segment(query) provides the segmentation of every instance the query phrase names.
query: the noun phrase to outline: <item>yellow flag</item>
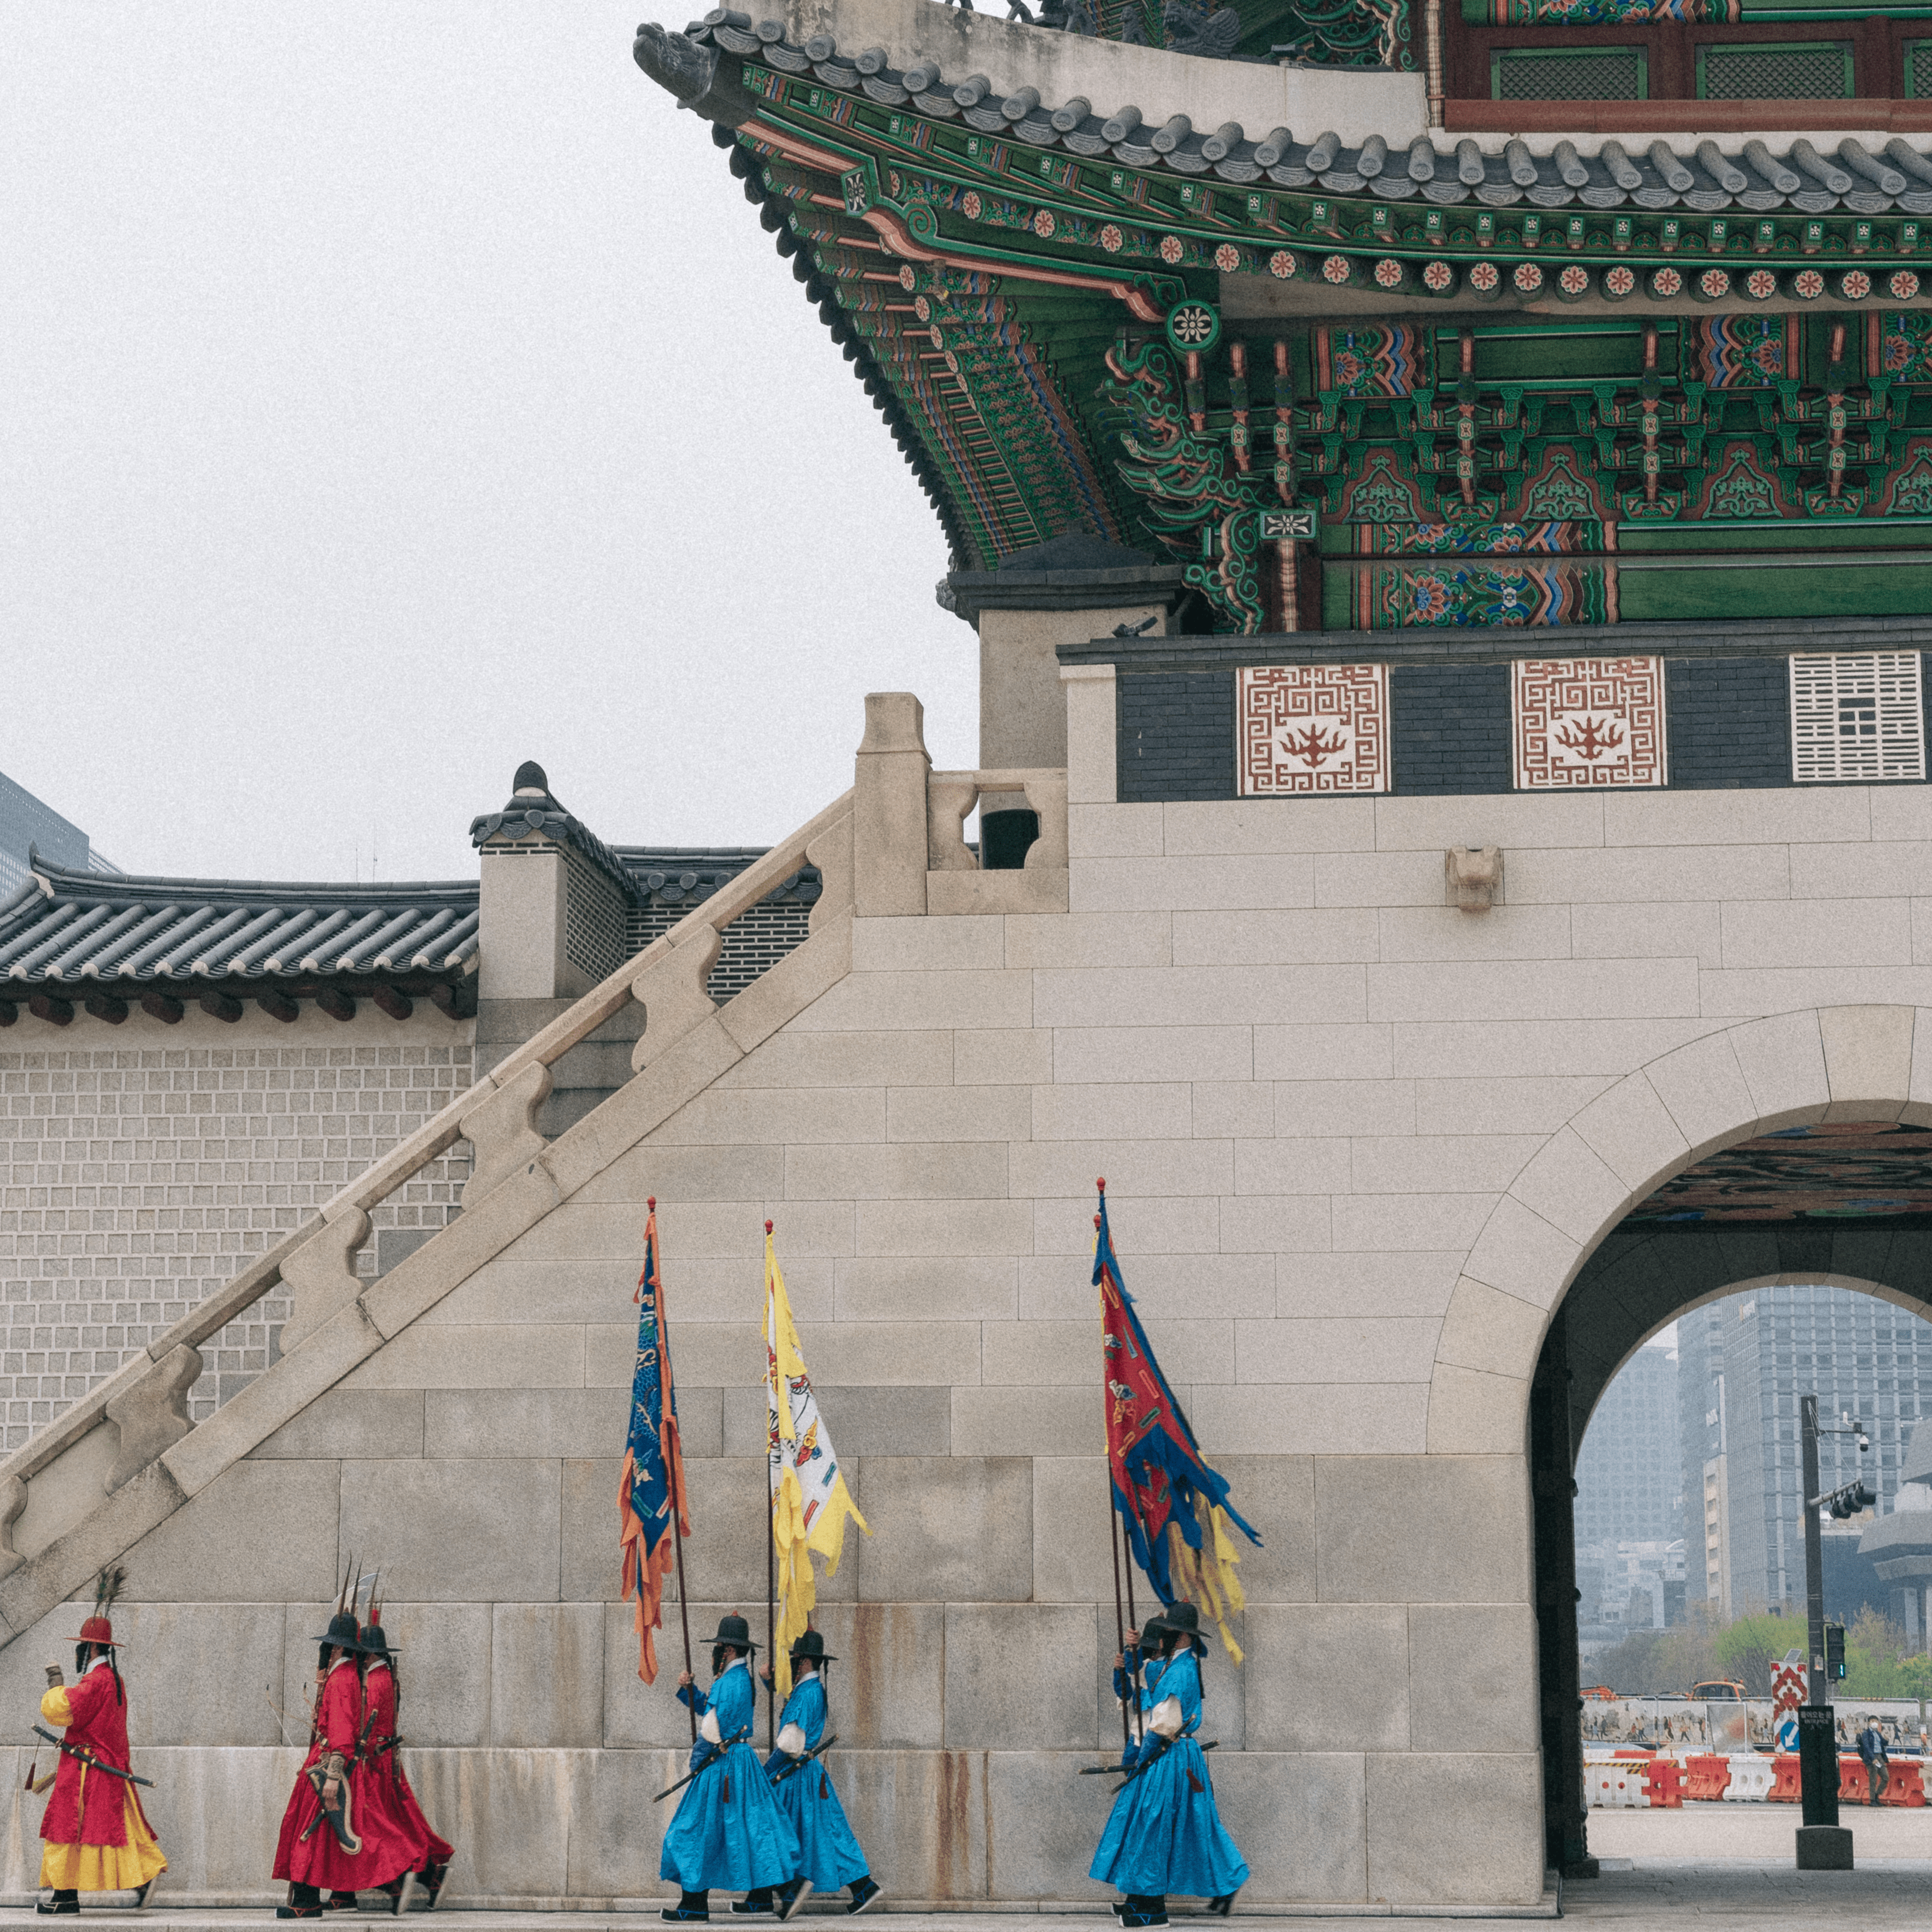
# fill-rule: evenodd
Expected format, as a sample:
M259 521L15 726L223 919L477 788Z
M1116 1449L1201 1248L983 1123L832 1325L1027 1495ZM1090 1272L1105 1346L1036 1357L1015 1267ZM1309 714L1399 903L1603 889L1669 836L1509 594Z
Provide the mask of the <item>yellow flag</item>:
M835 1574L842 1553L848 1516L868 1535L871 1532L847 1490L802 1357L769 1222L765 1243L770 1496L777 1560L778 1607L776 1654L770 1662L780 1696L788 1695L791 1687L790 1649L807 1628L816 1599L810 1552L825 1558L826 1574Z

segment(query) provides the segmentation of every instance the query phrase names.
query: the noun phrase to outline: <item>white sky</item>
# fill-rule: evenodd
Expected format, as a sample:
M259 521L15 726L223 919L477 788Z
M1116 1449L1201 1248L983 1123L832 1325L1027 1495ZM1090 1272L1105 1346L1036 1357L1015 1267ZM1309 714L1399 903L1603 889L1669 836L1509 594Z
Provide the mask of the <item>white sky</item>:
M763 843L778 838L849 784L867 689L917 691L937 764L976 761L977 649L971 629L934 605L945 541L898 453L696 117L679 111L631 59L636 4L176 0L169 8L0 0L0 766L130 870L246 878L368 877L403 878L473 874L468 820L503 803L518 761L539 758L564 802L613 842Z

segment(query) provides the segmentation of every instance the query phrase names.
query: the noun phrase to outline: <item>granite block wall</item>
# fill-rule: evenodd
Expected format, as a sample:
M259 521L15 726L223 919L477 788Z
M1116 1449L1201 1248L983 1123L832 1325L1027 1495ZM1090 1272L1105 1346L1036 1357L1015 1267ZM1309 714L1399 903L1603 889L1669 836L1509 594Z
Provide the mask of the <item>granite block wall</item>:
M346 1024L309 1012L292 1028L252 1012L230 1025L194 1010L172 1028L136 1011L118 1028L81 1016L66 1029L25 1018L0 1043L0 1410L10 1450L214 1292L400 1139L471 1084L470 1024L448 1021L424 1000L410 1021L397 1023L370 1009ZM207 1414L272 1361L287 1298L277 1293L224 1330L203 1348L206 1370L190 1394L190 1414ZM467 1175L466 1154L459 1146L380 1210L362 1268L373 1274L385 1235L392 1249L443 1225Z

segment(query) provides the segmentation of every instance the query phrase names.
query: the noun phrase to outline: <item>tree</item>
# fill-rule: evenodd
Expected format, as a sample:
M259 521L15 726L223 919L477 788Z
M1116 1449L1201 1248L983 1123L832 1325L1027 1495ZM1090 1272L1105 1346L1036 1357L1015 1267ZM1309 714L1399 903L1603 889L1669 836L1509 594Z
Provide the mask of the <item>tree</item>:
M1714 1648L1724 1674L1743 1682L1747 1696L1766 1698L1772 1695L1772 1666L1794 1646L1802 1649L1804 1640L1802 1628L1794 1621L1766 1614L1738 1618L1716 1636Z

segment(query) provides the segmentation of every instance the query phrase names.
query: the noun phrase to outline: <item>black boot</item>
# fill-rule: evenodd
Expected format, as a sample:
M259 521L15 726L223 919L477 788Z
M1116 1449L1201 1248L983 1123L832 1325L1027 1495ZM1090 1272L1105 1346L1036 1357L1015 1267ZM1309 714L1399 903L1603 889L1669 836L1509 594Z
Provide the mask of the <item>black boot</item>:
M1233 1902L1237 1894L1234 1891L1225 1894L1217 1896L1209 1901L1205 1909L1208 1912L1225 1918L1230 1916Z
M850 1886L850 1902L848 1908L848 1914L854 1916L864 1912L879 1903L883 1896L882 1888L868 1873L853 1881Z
M774 1909L772 1887L757 1888L748 1893L742 1900L734 1902L730 1908L733 1913L738 1916L771 1915Z
M1124 1932L1145 1932L1146 1928L1166 1927L1168 1923L1164 1895L1129 1895L1119 1918Z
M775 1894L778 1918L784 1922L790 1919L812 1894L813 1886L809 1879L802 1876L777 1889Z
M46 1901L37 1901L35 1910L39 1916L76 1916L80 1912L76 1889L56 1889L52 1890L50 1899Z
M699 1924L709 1922L708 1890L694 1892L685 1890L681 1892L680 1904L676 1907L662 1908L660 1916L664 1922L673 1924Z
M277 1908L277 1918L309 1918L322 1917L325 1910L318 1886L297 1882L292 1884L290 1902Z

